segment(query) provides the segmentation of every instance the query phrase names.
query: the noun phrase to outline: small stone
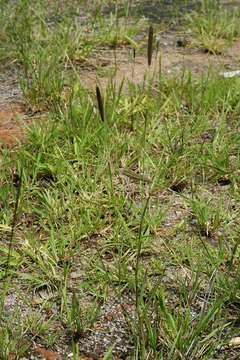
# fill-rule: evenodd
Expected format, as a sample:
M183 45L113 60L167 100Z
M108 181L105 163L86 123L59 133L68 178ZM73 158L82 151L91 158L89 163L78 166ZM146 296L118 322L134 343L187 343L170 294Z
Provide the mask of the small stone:
M229 346L232 347L240 347L240 337L236 337L232 338L229 342Z
M234 71L228 71L220 73L220 75L224 77L225 78L239 77L240 75L240 70L236 70Z

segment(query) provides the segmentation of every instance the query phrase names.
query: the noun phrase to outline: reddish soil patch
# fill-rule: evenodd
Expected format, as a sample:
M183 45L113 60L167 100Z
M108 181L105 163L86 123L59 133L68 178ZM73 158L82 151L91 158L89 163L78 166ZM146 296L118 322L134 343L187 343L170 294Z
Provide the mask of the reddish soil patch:
M17 70L13 68L5 71L0 71L0 147L5 146L12 147L21 141L23 141L25 137L24 125L26 112L23 105L23 100L18 77Z
M11 148L12 147L18 143L19 141L23 141L25 137L25 132L23 127L22 122L24 115L24 109L20 106L15 104L10 107L11 106L9 106L3 110L0 110L0 143L5 145Z

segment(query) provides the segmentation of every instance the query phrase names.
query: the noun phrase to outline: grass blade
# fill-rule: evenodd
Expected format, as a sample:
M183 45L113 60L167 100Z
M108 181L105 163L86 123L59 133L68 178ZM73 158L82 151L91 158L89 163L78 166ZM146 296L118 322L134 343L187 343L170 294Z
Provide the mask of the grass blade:
M17 175L17 179L15 182L17 189L16 197L15 202L14 210L13 214L13 218L11 227L11 231L10 236L9 245L6 263L5 277L7 277L8 273L9 265L10 262L11 252L13 244L13 238L16 225L17 221L17 217L19 205L20 196L22 183L22 174L20 174L19 178Z

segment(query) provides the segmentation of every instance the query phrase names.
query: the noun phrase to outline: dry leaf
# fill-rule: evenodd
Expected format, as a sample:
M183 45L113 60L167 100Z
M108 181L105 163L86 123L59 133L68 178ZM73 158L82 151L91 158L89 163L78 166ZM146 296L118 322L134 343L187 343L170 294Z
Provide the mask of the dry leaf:
M59 360L58 354L55 352L50 351L45 349L45 348L38 346L36 346L35 351L36 352L42 356L44 358L42 359L49 360Z

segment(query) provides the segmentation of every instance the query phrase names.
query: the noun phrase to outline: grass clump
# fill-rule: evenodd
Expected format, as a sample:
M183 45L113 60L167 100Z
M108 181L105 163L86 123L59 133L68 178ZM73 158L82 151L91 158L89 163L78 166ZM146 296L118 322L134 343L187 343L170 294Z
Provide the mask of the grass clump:
M226 48L230 46L233 42L239 35L239 12L235 10L224 9L218 1L203 1L200 10L196 11L188 17L190 29L193 35L192 46L196 46L202 49L207 52L214 54L219 54L223 53Z

